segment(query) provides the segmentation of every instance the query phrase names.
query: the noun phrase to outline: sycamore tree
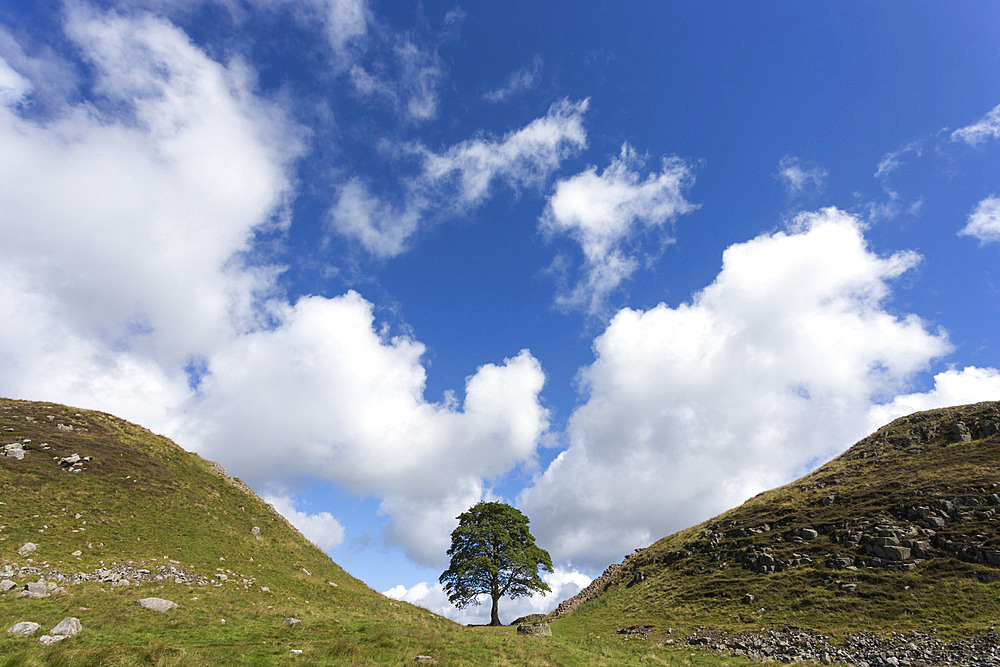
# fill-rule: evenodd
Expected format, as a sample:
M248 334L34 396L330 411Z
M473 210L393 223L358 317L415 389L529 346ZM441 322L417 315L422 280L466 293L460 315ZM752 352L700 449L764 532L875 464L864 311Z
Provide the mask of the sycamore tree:
M535 540L528 528L529 519L515 508L501 502L480 502L458 517L459 525L451 534L451 546L447 553L451 557L450 566L440 577L451 602L460 608L479 603L478 595L487 594L492 598L491 625L501 625L498 613L498 601L505 596L512 598L528 595L535 591L546 592L551 590L538 574L539 568L552 573L551 558L547 552L535 545Z

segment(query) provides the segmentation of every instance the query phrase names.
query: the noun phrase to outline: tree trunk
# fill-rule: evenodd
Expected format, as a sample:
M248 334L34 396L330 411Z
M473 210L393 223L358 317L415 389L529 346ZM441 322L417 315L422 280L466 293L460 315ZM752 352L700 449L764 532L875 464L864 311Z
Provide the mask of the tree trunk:
M498 626L502 625L499 619L498 613L498 609L499 595L493 593L492 598L491 620L490 625L493 626Z

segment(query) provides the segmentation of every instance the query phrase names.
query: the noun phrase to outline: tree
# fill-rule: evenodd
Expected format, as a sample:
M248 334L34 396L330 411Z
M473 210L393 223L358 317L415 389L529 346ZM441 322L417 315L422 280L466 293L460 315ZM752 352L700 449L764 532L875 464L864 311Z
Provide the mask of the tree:
M440 577L451 602L460 608L479 603L477 596L488 593L492 598L491 625L501 625L498 614L498 602L504 595L515 598L537 591L547 592L551 590L538 574L539 568L552 573L551 558L547 552L535 545L535 541L528 528L529 519L515 508L501 502L480 502L458 517L459 525L451 534L451 547L447 553L451 557L450 566Z

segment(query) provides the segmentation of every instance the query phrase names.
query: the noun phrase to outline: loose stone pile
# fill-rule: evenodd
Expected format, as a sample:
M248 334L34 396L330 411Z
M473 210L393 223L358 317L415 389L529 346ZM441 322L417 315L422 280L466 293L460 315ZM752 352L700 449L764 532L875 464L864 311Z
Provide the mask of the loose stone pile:
M699 627L687 638L688 644L755 660L787 662L810 661L826 664L852 664L861 667L874 667L920 665L963 665L967 667L987 667L1000 665L1000 635L994 632L984 632L969 638L952 641L941 640L932 632L893 633L886 636L863 633L849 636L843 643L835 644L823 635L795 628L783 628L766 631L728 635Z

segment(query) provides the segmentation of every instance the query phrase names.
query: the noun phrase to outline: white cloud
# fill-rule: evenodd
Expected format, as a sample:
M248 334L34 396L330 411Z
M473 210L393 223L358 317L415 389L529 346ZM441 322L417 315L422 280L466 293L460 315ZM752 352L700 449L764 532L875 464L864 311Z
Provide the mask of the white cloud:
M777 176L781 181L787 193L792 197L800 195L806 190L817 191L821 190L829 173L824 168L817 166L809 166L796 156L784 155L779 162Z
M444 76L444 66L436 51L428 47L419 46L408 38L397 36L394 45L367 67L355 63L350 70L350 79L356 91L364 97L376 99L411 121L426 121L436 117L438 110L438 89Z
M498 365L484 364L466 381L464 402L429 403L423 396L427 376L421 362L424 346L409 337L387 337L375 328L372 305L353 292L337 298L308 297L292 305L274 304L275 328L246 334L212 355L196 401L191 405L191 431L183 438L252 484L292 484L303 475L337 483L342 489L383 498L382 510L391 517L385 533L390 542L401 544L415 561L441 563L455 516L482 497L482 480L498 477L517 465L532 460L539 439L547 427L548 413L537 400L545 379L539 363L526 350Z
M566 307L583 307L591 312L600 311L608 295L633 273L638 264L637 259L625 251L624 244L643 230L659 228L698 207L684 199L683 191L693 180L689 166L678 158L663 158L660 172L648 173L644 179L640 174L645 162L628 143L624 143L620 153L599 175L593 166L570 178L557 183L541 220L541 228L547 232L568 234L579 243L583 253L585 276L573 289L557 298L557 302ZM660 242L670 241L667 234Z
M525 615L539 613L545 614L553 610L560 602L573 596L589 584L591 579L578 571L556 567L552 573L542 573L542 579L549 585L551 592L544 594L536 593L532 595L515 599L504 598L500 601L499 610L502 621L508 623ZM388 597L409 602L464 624L485 624L490 621L491 598L487 595L478 596L481 604L460 609L451 604L443 587L440 583L421 582L408 588L403 583L383 592Z
M365 183L358 179L351 179L340 188L338 199L329 214L330 226L340 234L358 242L371 253L381 257L395 256L405 251L407 241L428 218L445 213L464 213L487 200L494 183L500 182L517 191L523 188L541 186L566 157L585 147L587 141L582 118L588 107L588 100L573 102L563 100L552 105L546 115L498 139L482 137L465 141L437 153L419 145L411 149L421 160L421 170L407 185L406 200L401 206L394 206L370 193Z
M994 242L1000 242L1000 197L990 196L980 202L975 209L969 216L967 224L958 234L962 235L974 236L983 243Z
M35 356L17 355L0 369L0 380L8 393L37 396L61 378L60 390L43 397L93 405L100 396L102 408L134 416L137 397L163 386L165 406L178 404L177 385L184 386L183 366L193 357L204 355L255 322L254 299L272 288L274 268L248 266L239 259L257 229L272 224L290 189L288 173L302 146L296 127L278 107L256 96L252 77L239 61L224 66L209 59L170 23L147 16L138 19L92 12L75 6L68 14L67 32L94 66L101 104L58 105L44 122L20 116L14 109L0 106L0 230L0 273L7 275L4 310L22 315L13 338L30 329L37 335L25 345ZM33 369L50 365L52 356L61 357L62 371L47 378ZM56 65L52 60L23 69L26 76L45 75ZM140 377L149 380L149 391L134 392ZM153 428L164 424L160 419L145 422Z
M299 510L292 497L285 495L267 495L262 498L266 503L270 504L310 541L322 550L328 552L339 546L344 541L344 528L329 512L323 511L312 514Z
M569 446L520 498L519 504L531 518L536 535L557 559L571 558L579 566L600 569L630 550L716 514L760 491L785 482L858 440L871 405L904 388L912 376L951 348L943 333L931 333L916 316L895 316L884 308L890 282L920 260L912 251L881 257L868 250L859 220L834 208L798 217L792 229L731 246L724 252L722 269L714 282L681 306L620 311L594 345L595 362L581 372L587 398L568 420Z
M1000 399L1000 371L994 368L970 367L959 370L953 369L934 375L934 388L926 392L901 395L895 397L889 403L872 406L869 412L868 421L869 431L873 431L899 417L921 411L944 407L955 406Z
M510 74L503 84L496 88L486 92L483 96L487 101L498 102L527 91L537 83L542 65L542 59L536 54L528 67L520 69Z
M952 140L961 140L972 146L976 146L988 140L993 139L1000 138L1000 104L991 110L981 119L975 123L958 129L951 133Z
M10 67L6 60L0 57L0 104L11 106L19 102L29 93L32 88L31 83L17 72Z

